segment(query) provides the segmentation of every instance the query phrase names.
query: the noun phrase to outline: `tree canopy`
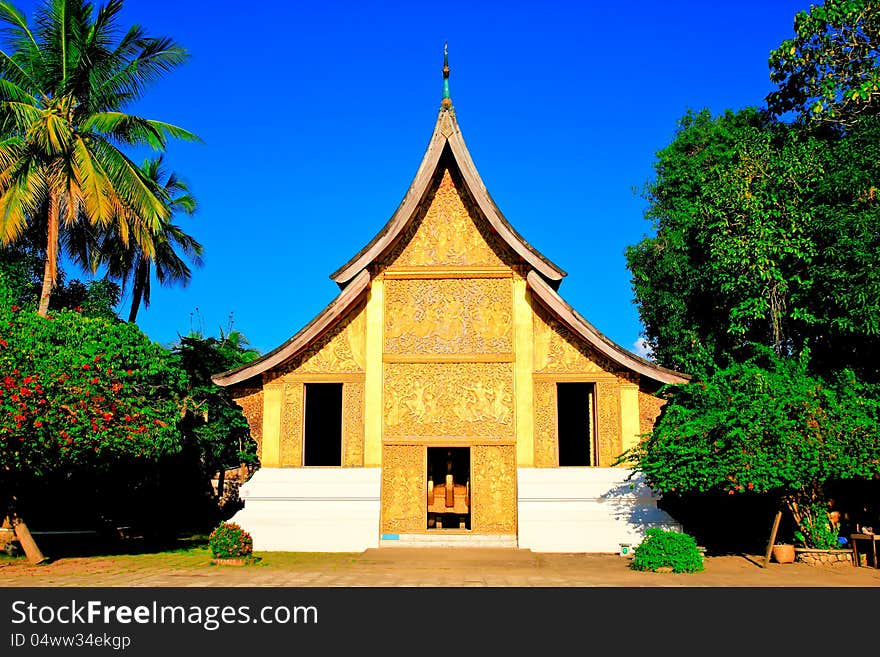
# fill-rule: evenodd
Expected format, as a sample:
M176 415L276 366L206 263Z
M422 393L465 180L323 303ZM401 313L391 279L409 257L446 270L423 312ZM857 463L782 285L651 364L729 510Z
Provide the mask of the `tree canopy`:
M803 121L829 124L841 128L849 128L862 117L880 115L880 4L875 0L826 0L823 4L810 6L809 10L799 12L794 19L795 36L782 42L770 55L770 78L779 87L766 97L769 109L778 115L793 112Z
M708 111L685 113L671 144L657 154L654 179L646 186L647 210L654 232L626 250L635 296L649 346L659 363L694 374L694 382L663 391L667 401L652 433L624 456L656 490L670 494L747 493L770 495L784 503L796 524L799 540L809 547L836 547L837 535L828 518L828 485L853 478L870 481L880 476L880 272L880 197L880 61L880 7L871 0L829 0L795 17L795 38L784 41L770 56L771 78L779 87L768 98L768 108L751 107L714 116Z
M880 257L880 239L876 230L880 209L874 181L880 180L880 120L865 120L844 136L819 134L779 121L759 109L747 109L714 117L707 111L686 113L672 143L657 154L656 177L647 187L648 211L655 233L626 250L636 299L648 342L659 363L696 374L737 359L738 352L749 343L765 344L784 354L811 348L816 366L822 369L854 368L863 376L876 376L869 355L880 356L880 274L874 264Z

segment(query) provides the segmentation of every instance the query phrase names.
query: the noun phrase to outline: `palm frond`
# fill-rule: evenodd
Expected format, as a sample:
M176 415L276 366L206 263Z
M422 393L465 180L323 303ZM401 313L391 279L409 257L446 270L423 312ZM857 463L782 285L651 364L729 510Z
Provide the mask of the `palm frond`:
M140 98L147 87L187 60L189 56L186 50L169 39L146 37L141 33L126 40L125 48L114 54L115 70L95 90L96 104L91 111L98 111L121 106L104 104L100 101L123 98L130 101ZM135 45L139 51L132 59L132 50Z
M0 113L10 121L11 131L21 134L32 128L35 124L39 123L43 115L44 110L26 102L21 102L9 100L4 100L0 102Z
M101 162L89 148L84 139L77 139L74 145L72 158L73 166L69 179L77 182L85 214L91 222L101 225L106 225L110 223L114 216L113 208L110 202L112 183ZM127 240L127 236L122 239Z
M152 230L158 229L159 223L169 218L170 213L155 192L155 186L145 178L139 168L123 153L105 140L92 137L91 147L102 167L112 182L113 194L122 201L122 206L142 218L150 224Z
M166 143L165 135L146 120L139 117L120 112L100 112L92 114L82 122L82 132L97 132L112 139L118 143L130 145L147 145L158 150L164 149Z

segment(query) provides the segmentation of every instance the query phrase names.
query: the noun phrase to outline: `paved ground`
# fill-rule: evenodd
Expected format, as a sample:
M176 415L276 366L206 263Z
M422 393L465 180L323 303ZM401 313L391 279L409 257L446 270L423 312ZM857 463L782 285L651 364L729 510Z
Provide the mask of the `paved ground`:
M305 554L261 553L259 563L245 567L209 565L207 552L188 552L178 557L163 555L132 555L105 557L63 558L43 566L32 566L22 559L0 561L0 587L33 586L44 587L85 586L135 587L140 586L208 587L216 586L327 587L759 587L880 587L880 569L848 565L819 567L800 563L788 564L771 563L762 569L762 555L707 556L703 573L688 574L633 572L628 558L604 554L547 554L521 550L487 549L382 548L355 554Z

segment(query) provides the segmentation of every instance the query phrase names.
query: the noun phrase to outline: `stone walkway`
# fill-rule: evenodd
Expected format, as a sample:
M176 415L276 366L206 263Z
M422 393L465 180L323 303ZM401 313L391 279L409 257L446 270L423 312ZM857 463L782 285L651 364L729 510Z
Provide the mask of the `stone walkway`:
M548 554L516 549L491 549L379 548L355 554L286 555L282 553L262 553L259 563L246 567L212 566L206 556L188 554L177 559L173 554L72 558L61 559L42 566L32 566L22 559L0 562L0 587L52 587L81 586L114 587L209 587L213 586L310 587L880 587L880 569L847 565L820 567L801 563L787 564L772 563L762 569L763 555L706 556L704 572L692 574L633 572L628 558L606 554Z

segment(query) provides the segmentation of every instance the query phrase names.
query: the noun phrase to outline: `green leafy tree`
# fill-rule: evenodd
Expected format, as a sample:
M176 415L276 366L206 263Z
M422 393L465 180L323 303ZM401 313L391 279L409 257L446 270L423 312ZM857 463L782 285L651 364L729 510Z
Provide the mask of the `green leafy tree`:
M795 37L782 42L770 55L770 78L779 87L767 97L769 109L778 115L793 111L804 121L829 124L844 128L851 127L860 117L880 115L880 4L875 0L826 0L823 4L811 5L809 10L799 12L794 19Z
M151 462L180 449L178 422L180 397L186 385L186 374L175 366L171 353L148 339L136 326L100 315L90 316L65 310L43 317L14 303L4 280L0 278L0 493L0 511L16 519L28 505L20 493L59 473L87 472L94 476L139 462Z
M659 493L694 493L725 492L730 495L753 492L773 495L789 511L799 530L801 540L809 547L829 547L823 536L827 537L827 488L828 482L855 479L869 480L880 475L880 387L860 381L851 371L842 371L830 382L809 373L807 357L783 358L760 346L755 357L720 369L705 379L666 391L670 398L651 435L624 456L646 479L650 486Z
M210 380L212 375L250 362L259 357L259 352L249 347L246 338L238 331L231 329L231 321L228 332L220 331L220 338L206 337L196 332L180 338L172 350L180 366L187 374L187 391L180 425L185 439L197 448L204 467L203 476L209 478L216 472L221 472L217 496L222 497L225 468L257 464L256 443L251 437L249 425L241 409L232 398L227 389L219 387Z
M648 211L655 233L626 250L636 301L648 341L659 363L699 375L738 359L744 344L757 343L773 347L779 354L794 353L808 347L814 351L814 366L826 369L854 367L864 376L877 376L865 355L878 354L880 281L875 263L880 255L880 241L875 228L880 207L872 182L880 173L880 132L877 121L867 121L842 138L814 134L780 122L760 110L748 109L712 117L707 111L686 114L672 143L658 154L655 180L647 187Z
M15 241L45 211L46 236L44 277L38 312L45 317L56 278L60 230L82 220L105 227L117 222L122 240L127 243L129 217L138 216L155 233L161 220L168 220L168 210L150 182L118 146L148 146L161 151L169 138L196 139L191 133L170 124L125 113L123 109L141 97L150 84L185 61L186 51L166 37L150 37L137 25L118 36L122 0L111 0L97 9L86 0L48 0L37 10L34 29L11 3L0 0L0 17L5 38L0 55L0 241L5 244Z

